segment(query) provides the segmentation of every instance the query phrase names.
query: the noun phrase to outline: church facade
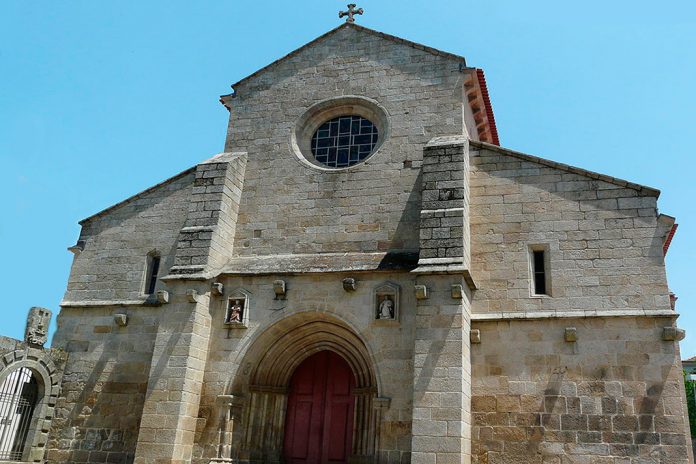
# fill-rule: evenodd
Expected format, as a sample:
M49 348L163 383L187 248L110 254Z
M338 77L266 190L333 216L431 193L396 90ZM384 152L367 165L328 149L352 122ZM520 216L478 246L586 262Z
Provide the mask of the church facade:
M678 342L681 337L666 278L664 256L675 227L674 218L657 213L658 190L500 147L483 71L467 65L464 58L352 24L348 22L237 83L220 101L231 112L224 152L80 222L82 226L52 348L65 351L65 363L41 454L48 463L408 463L693 463Z

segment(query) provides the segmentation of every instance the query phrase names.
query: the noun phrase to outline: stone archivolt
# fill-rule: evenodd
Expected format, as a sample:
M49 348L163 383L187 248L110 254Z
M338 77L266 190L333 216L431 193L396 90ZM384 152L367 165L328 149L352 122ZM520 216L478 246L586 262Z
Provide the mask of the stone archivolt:
M246 376L237 376L233 391L233 395L248 398L243 407L241 430L242 447L239 451L240 457L255 460L274 461L281 457L288 388L293 372L305 359L318 352L328 350L335 352L345 359L355 376L355 426L353 442L353 455L357 459L373 456L378 438L377 424L379 412L374 406L378 390L378 382L371 356L365 343L345 322L327 314L306 312L282 319L256 338L249 348L242 365L254 365L246 383Z
M262 354L252 372L250 386L255 387L266 387L287 388L294 370L303 360L320 351L331 350L342 356L349 364L355 376L357 388L367 388L376 389L376 379L371 366L370 356L364 343L351 329L336 320L316 320L316 315L305 314L286 319L277 324L284 326L296 323L294 328L277 337L275 329L262 335L258 338L249 350L250 354ZM273 336L273 341L269 344L267 340Z
M56 352L50 352L40 349L27 347L6 353L0 358L0 386L14 372L23 368L29 369L38 382L38 401L31 419L29 434L27 438L27 448L24 453L29 462L42 462L48 439L48 432L50 428L60 390L60 384L63 373L62 369L63 355ZM52 355L58 357L61 364L60 368L53 362Z

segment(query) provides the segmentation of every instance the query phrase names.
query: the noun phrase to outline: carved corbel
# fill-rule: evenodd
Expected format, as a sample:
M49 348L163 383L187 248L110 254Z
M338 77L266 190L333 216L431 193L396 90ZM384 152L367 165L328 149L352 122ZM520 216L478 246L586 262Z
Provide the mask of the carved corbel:
M680 341L684 339L686 335L686 330L675 327L664 327L662 333L662 341Z
M218 282L213 282L211 290L213 295L218 296L222 296L224 293L224 286L222 283Z
M351 292L356 290L357 286L357 280L354 278L344 278L342 281L343 289L348 292Z
M114 315L114 321L119 327L123 327L127 326L128 322L128 318L127 314L120 313Z
M452 286L451 284L451 297L454 299L462 299L463 297L463 289L462 285L457 284L453 284Z
M481 333L479 329L472 329L470 332L470 343L473 344L480 344L481 342Z
M286 298L286 282L283 280L275 280L273 283L273 287L276 301L277 300L285 300Z
M165 304L169 303L169 292L164 290L158 290L156 294L157 298L157 302L160 304Z
M577 342L578 337L577 334L577 328L573 327L566 327L564 331L564 339L565 341L570 343Z
M198 292L194 289L190 289L186 291L187 302L192 303L196 303L198 300Z

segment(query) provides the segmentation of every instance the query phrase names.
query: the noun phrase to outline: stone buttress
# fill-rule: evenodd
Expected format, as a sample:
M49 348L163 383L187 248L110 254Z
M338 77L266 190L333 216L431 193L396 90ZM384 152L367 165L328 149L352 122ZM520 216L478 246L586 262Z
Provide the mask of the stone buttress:
M422 173L422 203L420 229L420 253L419 266L413 272L418 274L414 356L412 443L412 463L439 463L443 458L450 462L471 462L471 425L470 414L471 392L471 371L469 345L471 291L467 283L471 281L468 272L470 249L468 218L469 191L468 186L468 140L464 137L440 137L432 140L424 149Z
M138 439L135 460L137 464L190 462L191 458L205 367L207 362L211 325L209 309L209 285L205 278L206 273L221 267L226 252L230 250L235 228L246 162L246 154L223 153L197 166L187 220L181 231L175 257L175 264L164 279L172 291L172 301L163 306L163 314L158 327L150 370L148 387Z

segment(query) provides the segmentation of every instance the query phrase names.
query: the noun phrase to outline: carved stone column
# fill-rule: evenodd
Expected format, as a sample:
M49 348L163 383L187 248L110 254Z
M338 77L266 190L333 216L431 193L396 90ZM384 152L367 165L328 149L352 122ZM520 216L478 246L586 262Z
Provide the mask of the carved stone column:
M287 392L285 388L254 386L251 390L250 400L247 406L244 442L239 456L240 460L251 460L269 463L280 462L282 455L282 451L284 435L285 416L287 405Z
M385 412L390 408L391 398L379 397L374 399L373 406L375 412L374 417L375 445L374 448L375 458L375 462L380 463L385 462L383 463L389 462L385 459L382 459L380 452L382 423Z
M217 457L211 460L209 464L218 463L227 463L234 462L233 453L233 440L235 423L239 420L241 406L239 403L240 398L233 395L219 395L216 399L216 404L219 411L218 444Z
M353 390L355 397L353 443L353 453L351 457L351 462L366 462L374 456L375 444L375 423L374 419L375 413L373 406L375 395L374 389L370 388L357 388Z

